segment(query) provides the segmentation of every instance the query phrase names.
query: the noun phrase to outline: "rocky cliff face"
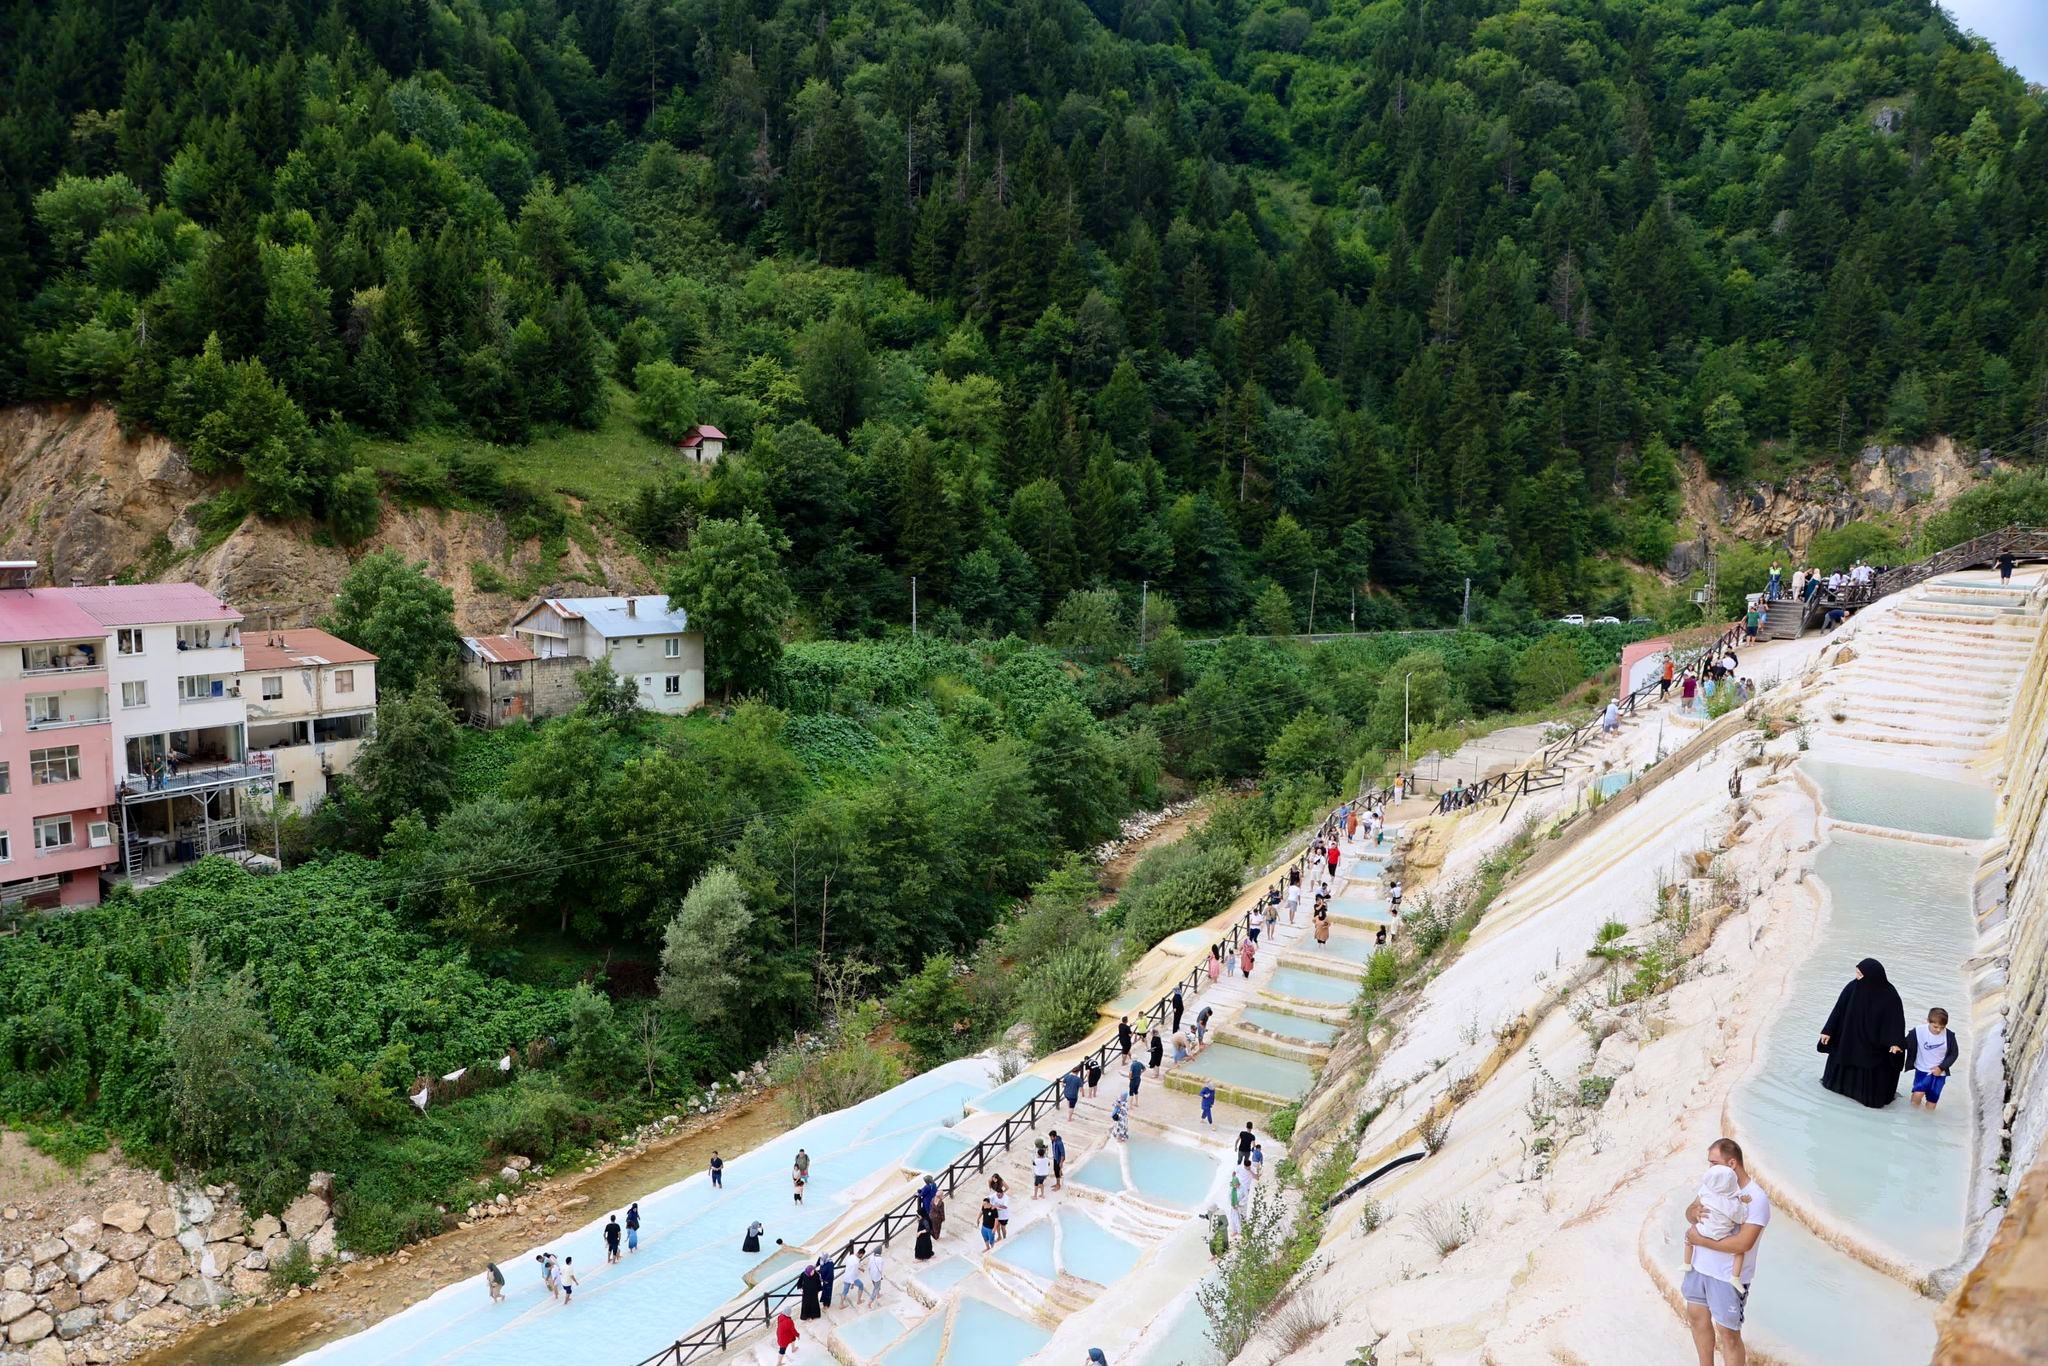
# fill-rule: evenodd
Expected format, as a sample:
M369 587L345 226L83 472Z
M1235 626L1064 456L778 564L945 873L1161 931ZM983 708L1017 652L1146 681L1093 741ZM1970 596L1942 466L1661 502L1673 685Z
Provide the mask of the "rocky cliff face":
M312 527L250 518L220 542L206 547L195 509L225 488L225 482L194 473L181 448L157 435L123 433L113 410L102 405L40 404L0 409L0 558L37 559L51 583L100 583L121 575L190 579L221 596L262 627L311 625L325 609L353 558L386 546L419 561L455 594L457 622L465 632L501 631L520 602L510 595L480 591L473 574L480 563L512 579L541 555L538 543L515 541L497 516L429 508L386 508L376 536L347 552L317 537ZM542 591L654 591L647 566L600 535L595 556L572 542Z
M1685 462L1684 507L1678 527L1682 538L1665 566L1667 573L1679 578L1700 569L1699 527L1704 523L1717 542L1769 541L1784 545L1795 560L1803 553L1817 532L1835 529L1857 520L1891 516L1909 526L1940 510L1971 485L2004 467L1987 452L1961 450L1948 438L1919 446L1868 446L1861 451L1845 473L1834 468L1814 469L1784 484L1724 484L1711 477L1697 458Z

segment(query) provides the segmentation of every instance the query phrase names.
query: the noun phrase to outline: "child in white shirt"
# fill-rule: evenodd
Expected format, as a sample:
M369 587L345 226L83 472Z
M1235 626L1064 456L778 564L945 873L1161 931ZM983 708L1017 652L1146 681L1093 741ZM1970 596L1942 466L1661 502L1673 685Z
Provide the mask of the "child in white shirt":
M1701 1236L1717 1240L1731 1237L1743 1220L1745 1200L1739 1194L1740 1182L1731 1166L1711 1165L1703 1176L1697 1194L1701 1214L1696 1227ZM1740 1286L1743 1254L1733 1254L1733 1283ZM1689 1269L1693 1260L1693 1246L1687 1243L1683 1262Z

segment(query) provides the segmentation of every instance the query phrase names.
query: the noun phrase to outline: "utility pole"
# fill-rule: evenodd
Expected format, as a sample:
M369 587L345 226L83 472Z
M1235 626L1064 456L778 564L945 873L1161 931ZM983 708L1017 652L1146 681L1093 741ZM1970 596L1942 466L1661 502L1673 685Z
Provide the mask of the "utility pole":
M1149 581L1141 581L1141 607L1139 623L1138 646L1137 655L1140 663L1142 663L1145 644L1148 601Z
M1308 621L1308 639L1312 645L1315 632L1315 609L1319 571L1319 567L1312 571L1312 582Z
M918 637L918 613L917 576L912 575L910 580L912 601L912 625L914 638Z
M1408 769L1410 761L1410 683L1412 672L1404 676L1404 755L1403 772Z
M1470 588L1472 584L1468 575L1464 580L1464 586L1463 603L1461 609L1461 628L1465 627L1469 622Z

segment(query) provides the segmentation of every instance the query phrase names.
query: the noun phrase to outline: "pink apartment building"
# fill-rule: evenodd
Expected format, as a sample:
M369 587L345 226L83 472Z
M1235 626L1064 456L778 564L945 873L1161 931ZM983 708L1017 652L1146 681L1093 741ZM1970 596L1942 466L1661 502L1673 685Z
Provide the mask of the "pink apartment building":
M43 908L97 904L100 896L100 871L116 861L117 783L105 626L65 590L31 588L34 564L0 562L0 904Z

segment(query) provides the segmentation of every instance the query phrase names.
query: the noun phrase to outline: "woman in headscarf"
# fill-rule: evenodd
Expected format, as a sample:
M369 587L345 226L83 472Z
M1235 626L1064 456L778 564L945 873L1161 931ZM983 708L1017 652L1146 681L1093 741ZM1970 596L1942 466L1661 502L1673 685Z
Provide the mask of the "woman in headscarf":
M1880 1108L1894 1101L1903 1060L1900 1043L1905 1031L1902 1000L1878 961L1867 957L1856 966L1855 979L1844 986L1820 1034L1816 1050L1827 1055L1822 1085L1872 1108Z
M921 1262L931 1260L934 1255L933 1240L934 1236L927 1215L921 1212L918 1217L914 1249L914 1259Z
M800 1319L807 1321L814 1320L823 1316L820 1300L822 1280L816 1261L806 1265L796 1282L801 1295Z

